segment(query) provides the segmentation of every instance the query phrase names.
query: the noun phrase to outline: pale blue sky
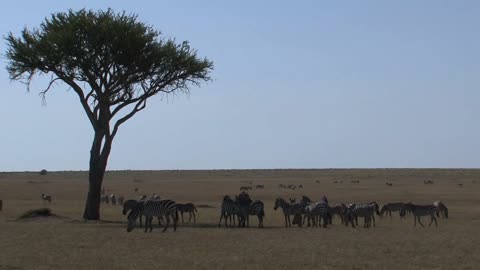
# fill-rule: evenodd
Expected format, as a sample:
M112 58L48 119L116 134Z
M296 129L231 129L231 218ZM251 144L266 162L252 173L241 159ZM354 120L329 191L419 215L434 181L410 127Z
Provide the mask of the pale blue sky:
M3 3L0 12L0 33L5 36L10 30L17 34L24 26L36 27L49 13L82 8L124 10L135 13L168 36L190 41L202 56L206 56L215 62L214 81L199 88L193 88L189 96L180 95L164 100L157 98L151 101L146 109L122 126L111 153L108 169L167 169L389 167L480 167L480 1L405 0L401 1L194 1L45 1L10 1ZM6 61L3 56L0 62L0 122L2 126L0 145L0 171L25 170L70 170L87 169L92 130L74 94L58 86L47 98L48 105L43 107L38 93L43 80L37 80L29 94L21 83L9 81L5 66ZM6 47L3 39L0 48L3 55Z

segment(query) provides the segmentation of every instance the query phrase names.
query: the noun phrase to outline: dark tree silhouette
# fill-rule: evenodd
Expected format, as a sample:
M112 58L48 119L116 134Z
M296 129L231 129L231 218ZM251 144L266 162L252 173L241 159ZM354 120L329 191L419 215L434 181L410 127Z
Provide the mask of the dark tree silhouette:
M188 91L190 86L197 86L202 82L210 80L209 74L213 69L213 63L205 58L199 58L196 51L190 47L188 42L177 43L174 39L165 38L151 26L139 21L136 15L117 13L110 9L106 11L83 10L52 14L42 22L40 27L30 30L25 28L17 38L12 32L5 37L8 48L6 54L8 61L7 69L12 80L18 80L26 83L28 89L33 77L46 74L50 76L49 83L41 93L42 100L56 82L63 83L75 92L93 128L94 136L90 152L89 173L89 188L83 218L89 220L100 220L100 192L113 140L117 134L119 127L134 115L145 108L148 99L154 95Z

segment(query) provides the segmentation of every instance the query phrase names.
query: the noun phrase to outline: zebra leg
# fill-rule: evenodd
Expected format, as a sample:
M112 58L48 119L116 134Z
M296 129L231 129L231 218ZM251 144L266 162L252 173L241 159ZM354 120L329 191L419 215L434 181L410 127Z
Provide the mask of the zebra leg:
M284 215L285 221L285 227L288 228L288 220L287 215Z
M222 218L223 216L223 212L221 212L220 219L218 225L219 228L221 225Z
M140 225L139 223L140 227L139 225L140 229L142 226L142 216L144 215L140 214L139 217L139 221Z
M189 214L189 218L188 223L190 224L191 223L192 213L193 212L188 212Z
M418 216L418 221L421 226L424 227L424 226L421 221L420 216Z
M375 216L374 215L376 214L373 214L371 218L373 222L373 226L375 227L376 226L375 221Z
M166 224L162 232L165 232L167 229L170 223L170 215L168 214L166 214Z
M184 224L184 222L183 211L179 212L181 213L182 224Z
M196 224L196 217L195 212L192 212L194 222L192 223Z
M174 225L174 233L176 231L177 225L177 224L178 216L177 217L177 218L173 217ZM175 215L178 215L178 214L177 212Z

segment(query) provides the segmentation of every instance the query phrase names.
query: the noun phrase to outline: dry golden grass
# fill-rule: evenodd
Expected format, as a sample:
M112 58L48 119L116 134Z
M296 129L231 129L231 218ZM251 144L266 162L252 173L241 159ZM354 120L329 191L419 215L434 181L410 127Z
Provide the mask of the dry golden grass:
M139 195L156 193L179 202L191 202L211 205L216 207L198 209L197 226L180 226L176 232L161 233L157 228L146 234L139 228L127 234L125 219L119 206L102 205L102 217L106 222L84 222L80 219L86 193L87 174L83 172L56 172L41 176L37 173L0 173L0 197L3 201L3 210L0 214L0 269L241 269L480 269L480 204L480 170L377 170L254 170L232 171L127 171L107 173L105 185L109 192L135 199ZM273 211L273 202L276 197L300 197L303 193L316 201L326 194L331 202L362 202L376 200L381 203L410 200L416 203L428 203L441 199L450 209L450 220L439 219L439 228L414 227L412 218L401 221L398 217L377 219L377 227L369 229L345 227L336 220L329 229L313 228L284 228L283 215L278 211ZM245 181L266 185L265 189L250 191L253 198L263 200L266 205L265 229L257 229L255 217L249 229L233 229L217 228L220 201L224 194L238 194L240 186L246 185ZM39 197L42 191L53 195L52 212L65 218L39 218L29 221L16 221L17 217L28 210L45 206ZM303 189L293 191L277 188L281 184L303 184ZM424 185L423 180L432 179L436 184ZM360 184L351 184L350 180L360 180ZM335 180L344 180L342 184L334 184ZM133 192L135 186L140 189L138 194ZM391 187L384 184L388 181L394 183ZM424 225L429 221L423 218Z

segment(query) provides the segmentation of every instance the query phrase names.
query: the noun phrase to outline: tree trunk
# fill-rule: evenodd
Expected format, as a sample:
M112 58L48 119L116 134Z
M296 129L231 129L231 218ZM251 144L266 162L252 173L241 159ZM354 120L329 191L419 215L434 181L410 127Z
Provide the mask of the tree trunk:
M90 155L89 178L89 188L84 212L83 217L86 220L100 220L100 214L101 190L104 176L106 170L107 162L111 147L112 140L106 139L102 150L102 140L106 137L104 133L96 131Z

